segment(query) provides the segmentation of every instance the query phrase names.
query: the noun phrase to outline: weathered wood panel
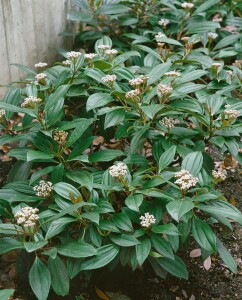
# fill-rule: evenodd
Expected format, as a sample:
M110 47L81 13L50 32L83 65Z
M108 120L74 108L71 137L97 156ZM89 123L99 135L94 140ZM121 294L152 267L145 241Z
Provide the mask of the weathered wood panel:
M34 64L40 61L49 63L50 64L58 58L58 54L57 49L63 47L70 50L72 46L72 37L67 37L59 36L59 32L70 31L76 31L77 24L66 20L67 12L71 10L71 0L0 0L0 85L6 85L10 82L17 81L24 75L17 67L10 65L16 63L33 67ZM0 88L0 95L1 97L6 93L6 88Z

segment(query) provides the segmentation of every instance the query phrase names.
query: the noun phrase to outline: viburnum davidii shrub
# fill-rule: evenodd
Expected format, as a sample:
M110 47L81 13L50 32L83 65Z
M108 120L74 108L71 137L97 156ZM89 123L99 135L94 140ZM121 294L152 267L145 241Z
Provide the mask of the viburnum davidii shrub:
M203 260L218 253L231 271L236 273L236 263L217 235L215 228L220 224L232 230L232 222L242 223L242 215L216 188L217 183L226 179L228 169L234 168L237 162L242 163L241 121L242 103L238 96L241 85L241 62L238 58L238 51L230 48L228 40L240 41L241 35L229 35L216 42L211 39L211 31L193 34L184 27L180 42L160 31L153 30L149 33L152 43L147 45L139 44L136 50L123 51L112 48L112 40L106 36L96 41L93 53L84 53L73 51L64 54L65 60L49 67L39 62L34 70L19 65L27 74L24 88L13 88L0 103L1 144L9 147L8 155L16 160L8 176L8 182L0 192L0 254L16 249L20 258L28 257L30 286L39 300L47 299L51 287L57 295L68 295L69 281L81 272L90 271L106 266L112 269L119 265L129 265L134 270L150 264L158 276L164 277L169 273L187 280L188 272L185 264L180 256L179 249L191 241L196 242L201 249ZM198 9L195 19L206 16L205 10L212 7L204 4L191 8L179 7L179 11L190 16L191 10ZM222 56L226 54L232 62L225 65ZM218 156L225 156L223 161L213 161ZM172 14L174 9L170 7L164 14ZM170 19L170 24L183 21Z

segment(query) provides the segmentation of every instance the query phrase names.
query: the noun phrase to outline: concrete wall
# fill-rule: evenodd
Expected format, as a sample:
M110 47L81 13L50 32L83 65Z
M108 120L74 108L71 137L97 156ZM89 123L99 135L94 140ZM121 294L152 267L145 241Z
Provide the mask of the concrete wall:
M38 62L46 62L50 64L58 58L57 48L62 48L71 49L73 38L69 37L58 36L60 32L67 31L76 31L78 24L66 20L67 12L74 9L71 4L71 0L0 0L0 85L6 85L11 82L19 80L23 74L19 69L11 64L16 63L22 64L31 67ZM6 93L6 88L0 87L0 98Z

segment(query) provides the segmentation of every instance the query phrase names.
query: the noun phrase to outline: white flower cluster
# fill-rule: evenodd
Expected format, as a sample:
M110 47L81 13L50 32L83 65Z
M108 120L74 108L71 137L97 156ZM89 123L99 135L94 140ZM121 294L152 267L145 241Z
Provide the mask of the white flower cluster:
M40 211L36 208L34 208L27 206L26 206L16 213L14 216L18 224L24 227L31 227L35 226L37 221L39 218L37 214Z
M171 71L164 73L166 76L171 77L180 77L181 75L181 73L177 71Z
M216 33L210 32L208 33L207 34L208 38L209 38L213 40L217 38L218 36L218 34Z
M229 70L226 71L226 72L229 76L233 76L233 71Z
M194 7L194 4L189 2L184 2L184 4L183 2L181 6L184 8L189 8L190 9Z
M120 162L115 165L111 166L109 169L109 174L113 177L120 177L120 176L122 177L126 175L127 173L127 167L124 163Z
M176 123L176 120L170 117L164 117L160 122L161 125L164 126L169 129L173 128Z
M102 81L106 83L114 82L116 79L117 78L115 74L111 75L107 75L102 78Z
M141 226L146 227L146 228L150 227L150 225L155 223L156 220L153 215L149 214L149 212L148 212L144 214L145 215L140 217L141 223L140 221Z
M34 108L36 105L37 104L43 101L42 100L42 99L32 96L28 96L30 97L25 98L23 104L22 102L21 107L25 107L25 108L27 107Z
M109 51L109 49L105 51L105 54L109 56L118 54L118 51L115 49L110 49Z
M125 96L127 99L131 99L136 97L141 93L140 89L134 89L136 90L132 90L128 92L126 92Z
M158 22L159 25L164 26L168 25L170 23L169 19L164 19L166 18L162 19Z
M82 53L81 52L71 51L67 53L66 54L67 58L73 60L74 60L80 57Z
M72 62L69 60L64 60L66 61L62 61L62 64L65 66L70 66Z
M43 68L47 67L48 64L46 63L41 62L37 63L33 66L36 68Z
M190 174L187 170L184 169L176 173L175 176L178 179L175 182L175 184L179 185L180 189L183 190L187 190L192 187L196 185L199 179Z
M239 68L242 68L242 60L234 60L236 61L232 64L235 66Z
M164 84L159 84L157 87L157 91L165 95L170 94L172 93L173 89L171 86Z
M97 48L101 50L106 50L110 49L110 46L108 45L99 45Z
M140 86L142 84L146 83L149 78L149 77L144 75L140 75L140 76L134 79L130 80L129 79L129 84L133 86Z
M4 118L2 117L5 116L6 112L5 109L0 109L0 119Z
M158 32L157 36L156 34L155 36L156 40L160 41L159 40L159 38L163 38L167 36L163 33L162 32Z
M224 111L227 116L231 119L236 119L238 117L239 113L239 112L240 111L236 110L229 109L230 105L225 105L226 109L225 111Z
M211 65L215 67L219 67L223 64L216 62Z
M212 172L212 176L216 179L222 180L223 181L225 180L227 175L227 171L223 169L218 169L220 170L213 170Z
M45 197L45 198L49 197L52 191L52 183L48 181L49 182L46 182L42 180L41 180L38 185L34 186L33 189L35 192L36 190L36 195L40 197Z
M90 60L98 56L98 54L94 53L88 53L90 54L85 54L84 57L85 59Z
M53 137L55 141L59 144L63 146L66 144L66 141L68 134L66 131L60 130L61 131L54 132Z

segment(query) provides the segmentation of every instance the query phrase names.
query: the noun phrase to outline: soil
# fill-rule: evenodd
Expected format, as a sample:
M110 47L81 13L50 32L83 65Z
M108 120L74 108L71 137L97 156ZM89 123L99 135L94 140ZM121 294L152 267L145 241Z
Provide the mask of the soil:
M242 228L238 225L234 223L234 231L230 232L218 227L218 233L222 238L224 244L231 253L237 262L238 266L238 270L236 274L231 273L218 256L212 258L211 268L206 271L200 258L190 258L189 251L185 251L181 254L187 265L190 275L188 281L169 276L164 280L156 276L149 268L145 268L143 271L139 270L133 272L128 268L118 268L111 272L106 268L94 272L90 281L82 277L77 277L71 282L70 295L62 298L50 293L49 300L82 300L109 299L108 297L104 298L98 298L95 288L97 288L103 292L112 292L112 299L121 300L183 300L187 299L194 300L242 300ZM0 288L15 288L16 291L13 299L17 300L36 300L27 282L23 280L23 276L16 276L14 265L15 261L14 252L1 257L0 265ZM234 172L230 172L228 178L222 183L217 186L225 195L227 199L242 211L242 194L241 190L242 178L241 168ZM0 175L2 179L1 185L5 181L6 175L11 163L0 161ZM191 244L190 250L196 248L196 244Z

